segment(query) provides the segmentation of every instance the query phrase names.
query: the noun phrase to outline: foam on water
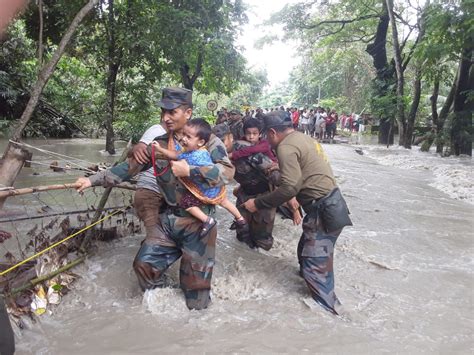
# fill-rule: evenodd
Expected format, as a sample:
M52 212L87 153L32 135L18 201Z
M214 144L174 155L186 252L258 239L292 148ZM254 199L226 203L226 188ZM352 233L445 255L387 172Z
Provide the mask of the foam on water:
M433 173L434 181L430 185L456 199L463 200L474 205L474 184L473 165L471 157L466 156L456 157L442 157L432 152L422 152L417 148L409 150L399 146L392 146L388 148L379 146L361 146L367 154L381 164L388 166L392 166L404 169L408 169L427 170Z

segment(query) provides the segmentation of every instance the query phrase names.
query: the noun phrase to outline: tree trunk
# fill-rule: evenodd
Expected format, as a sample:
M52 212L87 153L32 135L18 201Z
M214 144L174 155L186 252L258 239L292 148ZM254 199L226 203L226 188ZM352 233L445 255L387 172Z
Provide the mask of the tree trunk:
M187 64L183 64L180 69L181 78L184 88L191 90L193 90L194 81L193 83L189 75L189 67Z
M397 82L397 118L399 133L399 145L405 145L406 137L406 122L405 118L404 95L404 74L402 66L402 62L400 46L398 38L398 32L393 9L393 0L386 0L387 8L391 24L392 32L392 42L394 54L394 58Z
M393 145L394 141L394 137L393 120L386 120L380 122L378 136L378 143L381 144L389 146L389 145Z
M180 70L182 81L183 84L186 89L193 90L193 87L195 82L200 75L201 74L204 58L204 48L202 47L198 54L198 56L195 70L193 75L191 77L189 70L190 70L189 65L185 63L181 66Z
M89 13L99 0L90 0L76 15L60 42L57 49L50 60L41 70L38 76L38 79L31 93L30 98L26 107L11 138L14 142L20 140L24 129L30 120L44 88L47 83L72 36L84 17ZM3 155L3 164L0 170L0 184L6 186L12 186L21 168L11 168L12 162L18 161L17 157L22 154L18 150L13 144L9 143ZM4 205L0 202L0 208Z
M411 149L415 120L420 100L421 94L421 69L419 65L415 68L415 73L414 92L413 99L407 121L405 136L405 140L404 147L408 149Z
M422 144L421 149L423 151L429 151L438 134L438 120L439 120L438 116L437 105L439 93L439 89L440 85L439 75L437 75L434 82L433 87L433 92L431 96L430 95L431 111L432 121L431 132L426 139L426 141Z
M0 168L0 187L11 187L24 164L25 160L31 155L29 151L17 145L10 143L8 148L5 153L2 159L2 164ZM0 197L0 209L2 209L7 197Z
M449 112L450 112L456 90L457 80L457 75L453 82L453 84L443 106L438 117L437 122L436 129L437 133L436 144L436 152L442 155L445 142L444 125L448 116Z
M104 122L106 130L106 151L110 154L115 154L114 142L115 138L113 127L116 92L116 82L121 63L122 50L117 48L116 33L116 23L114 9L114 0L109 0L108 7L108 71L106 87L107 102L106 105L106 116Z
M115 150L114 143L115 137L113 127L114 118L115 98L115 90L116 80L119 68L119 64L109 63L108 75L107 82L107 99L106 118L104 123L106 130L106 151L110 154L115 154Z
M437 104L439 93L439 89L440 85L439 74L435 79L433 87L433 92L430 98L431 106L431 110L433 127L437 127L438 123L438 117Z
M451 152L457 155L463 154L472 156L472 120L473 100L469 100L468 95L474 88L474 70L472 65L473 59L474 45L466 43L464 47L460 64L455 94L453 104L453 121L451 133Z
M43 2L42 0L38 0L39 20L39 24L38 53L38 62L40 68L43 64Z
M388 64L386 49L386 45L389 22L390 22L385 0L382 0L382 9L377 27L374 42L366 46L366 52L372 57L374 66L376 70L376 77L372 83L375 97L385 97L391 95L390 87L393 80L393 70ZM393 126L393 119L391 115L388 115L380 117L380 128L377 143L387 145L393 144L393 129L390 128Z
M373 64L377 71L378 78L387 68L388 60L387 62L386 45L386 40L389 22L389 18L386 5L384 1L382 3L383 6L381 15L380 15L374 42L366 46L366 51L373 59Z

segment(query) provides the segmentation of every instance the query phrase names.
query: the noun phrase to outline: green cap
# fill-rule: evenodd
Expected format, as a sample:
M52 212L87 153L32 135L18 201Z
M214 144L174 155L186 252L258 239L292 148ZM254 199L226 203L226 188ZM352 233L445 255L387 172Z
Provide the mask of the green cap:
M227 134L231 133L231 131L229 125L226 123L222 123L217 125L212 128L212 132L220 139L222 140Z
M278 111L273 111L264 115L263 116L264 126L264 130L267 131L271 128L276 127L286 126L289 127L293 127L293 123L292 122L291 117L286 111L276 110Z
M161 100L157 104L158 106L167 110L172 110L182 105L187 105L192 107L192 91L187 89L176 87L169 87L162 90L162 96Z

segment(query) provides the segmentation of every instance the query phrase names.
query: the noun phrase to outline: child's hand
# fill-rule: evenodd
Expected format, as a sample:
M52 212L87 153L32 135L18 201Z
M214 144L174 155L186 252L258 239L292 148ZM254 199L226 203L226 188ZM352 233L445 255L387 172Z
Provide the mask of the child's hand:
M155 152L155 159L168 159L168 157L166 153L166 149L160 146L161 145L157 142L155 141L151 143L153 148Z
M154 141L151 143L155 150L159 152L163 152L163 148L161 146L157 141Z

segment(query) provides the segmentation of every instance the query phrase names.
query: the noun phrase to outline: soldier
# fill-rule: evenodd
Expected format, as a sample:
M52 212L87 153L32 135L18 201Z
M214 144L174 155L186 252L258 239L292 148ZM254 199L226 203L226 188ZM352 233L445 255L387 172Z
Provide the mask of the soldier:
M272 234L275 215L275 208L262 209L255 213L250 213L240 205L249 199L257 197L262 194L269 192L272 186L278 183L279 177L278 164L265 154L261 153L257 153L232 161L236 169L234 179L241 185L234 193L237 198L237 207L249 225L249 229L242 228L236 224L237 239L242 242L246 243L250 248L254 248L258 247L267 250L271 249L273 242L273 238ZM232 134L228 125L224 124L214 126L213 132L224 141L229 141ZM251 143L241 140L233 141L233 147L228 147L234 151L251 146Z
M229 117L228 124L234 140L238 140L243 139L244 134L243 127L243 121L242 116L240 112L236 110L232 110L229 115Z
M299 243L297 253L300 266L300 272L307 284L314 300L333 313L337 315L340 303L334 291L333 255L336 241L344 226L352 225L347 206L336 184L335 179L327 158L320 144L307 135L295 131L291 121L283 111L276 111L265 115L264 122L268 140L272 147L277 149L277 155L280 167L281 182L278 188L268 194L247 200L244 204L245 208L251 213L278 206L294 197L307 213L303 221L303 233Z
M211 136L206 146L215 165L211 167L191 167L184 160L176 161L160 160L151 155L151 146L149 154L152 158L157 182L164 199L159 223L152 235L147 235L134 261L133 266L142 289L151 289L159 285L161 275L176 261L181 258L180 273L180 284L185 296L187 307L191 309L202 309L207 307L210 301L210 290L213 267L215 260L215 247L217 232L215 225L205 237L199 238L201 224L198 220L188 214L184 209L177 207L182 195L186 190L178 177L193 176L200 176L203 183L212 186L221 186L228 183L233 177L234 169L227 155L224 145L215 135ZM158 104L162 109L162 118L168 133L153 140L165 148L181 151L180 139L182 138L184 126L192 114L192 91L179 88L165 88ZM110 185L128 179L137 171L148 169L150 164L143 166L134 164L134 159L130 160L88 178L79 178L77 182L81 191L93 185ZM210 205L203 205L203 212L214 217L215 207Z

